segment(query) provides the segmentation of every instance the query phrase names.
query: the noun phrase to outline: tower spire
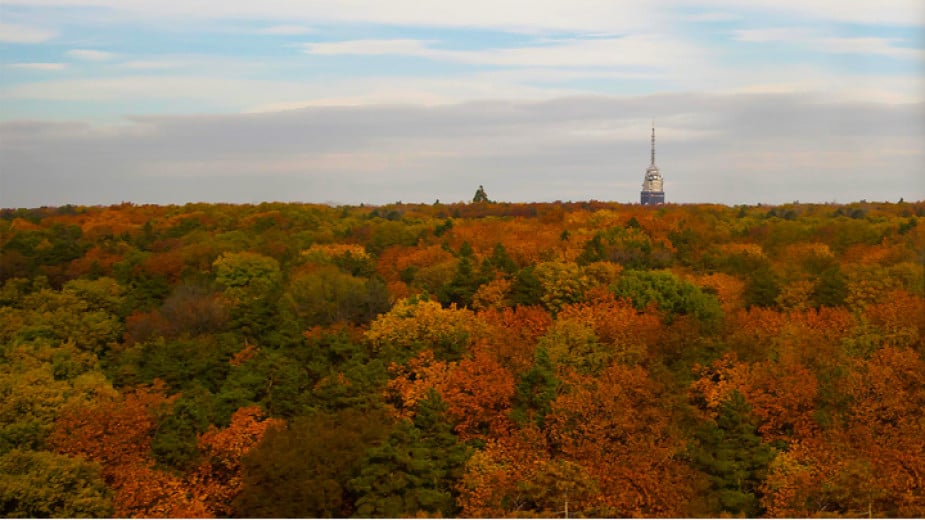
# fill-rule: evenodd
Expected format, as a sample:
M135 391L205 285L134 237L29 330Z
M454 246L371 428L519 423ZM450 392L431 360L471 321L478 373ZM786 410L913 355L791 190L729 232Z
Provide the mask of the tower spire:
M655 166L655 139L654 118L652 121L651 148L651 165Z

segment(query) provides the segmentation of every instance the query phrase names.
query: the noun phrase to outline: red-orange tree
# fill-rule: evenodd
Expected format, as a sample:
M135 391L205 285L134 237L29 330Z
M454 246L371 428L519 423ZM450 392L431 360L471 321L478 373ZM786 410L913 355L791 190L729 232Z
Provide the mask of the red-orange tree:
M663 390L648 375L644 368L615 364L603 370L598 376L571 375L566 384L571 390L557 398L552 404L552 411L546 419L553 448L567 460L585 468L600 488L600 501L608 514L620 516L686 516L685 506L693 497L693 473L679 456L684 444L672 425L672 412Z

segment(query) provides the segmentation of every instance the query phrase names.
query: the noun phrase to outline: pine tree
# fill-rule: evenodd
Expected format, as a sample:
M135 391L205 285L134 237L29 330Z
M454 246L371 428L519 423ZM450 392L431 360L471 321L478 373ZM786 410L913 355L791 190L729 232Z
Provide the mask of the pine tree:
M709 476L711 490L707 500L713 512L751 517L759 516L762 512L759 503L759 487L764 480L768 466L775 454L774 448L763 442L757 431L756 421L751 414L751 407L739 391L734 391L720 407L719 413L715 420L706 423L694 434L699 444L694 450L693 459L696 466Z
M348 487L359 497L356 501L356 517L406 517L415 516L422 512L431 515L437 514L447 517L455 516L457 509L454 492L455 484L462 475L463 466L469 454L466 446L459 443L446 416L446 405L434 390L419 406L413 421L403 420L383 444L368 451L359 476L349 482Z
M559 381L555 375L555 367L545 347L539 347L536 352L534 364L522 377L516 388L512 418L520 424L531 420L542 426L545 417L551 410L551 403L556 397L559 386Z
M454 303L460 307L469 306L472 302L472 298L479 286L487 280L472 267L475 262L474 252L468 242L464 242L460 248L459 259L456 272L452 280L441 288L439 296L440 302L445 305Z
M480 184L473 198L473 203L481 203L490 202L485 191L483 186Z
M517 265L510 257L502 243L498 242L494 247L491 256L484 259L481 266L481 273L483 277L489 279L494 276L495 271L502 273L506 276L513 276L517 271Z

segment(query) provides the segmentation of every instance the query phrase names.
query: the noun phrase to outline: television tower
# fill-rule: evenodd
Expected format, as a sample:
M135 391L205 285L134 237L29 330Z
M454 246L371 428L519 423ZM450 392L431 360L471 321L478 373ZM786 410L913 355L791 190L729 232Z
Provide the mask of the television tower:
M655 138L654 119L652 123L651 146L651 153L650 164L646 170L645 176L640 197L640 203L643 205L655 205L664 204L663 180L658 167L655 162Z

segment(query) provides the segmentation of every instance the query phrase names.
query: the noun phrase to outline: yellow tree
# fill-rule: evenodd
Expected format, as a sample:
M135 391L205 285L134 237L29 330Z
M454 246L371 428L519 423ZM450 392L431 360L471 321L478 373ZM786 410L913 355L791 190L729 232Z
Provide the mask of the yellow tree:
M458 359L466 348L475 340L484 336L485 325L476 318L474 313L466 309L458 309L454 306L444 309L438 302L411 298L396 303L391 310L374 321L365 335L373 349L384 354L389 358L401 360L407 359L420 350L430 348L438 359L451 360Z

